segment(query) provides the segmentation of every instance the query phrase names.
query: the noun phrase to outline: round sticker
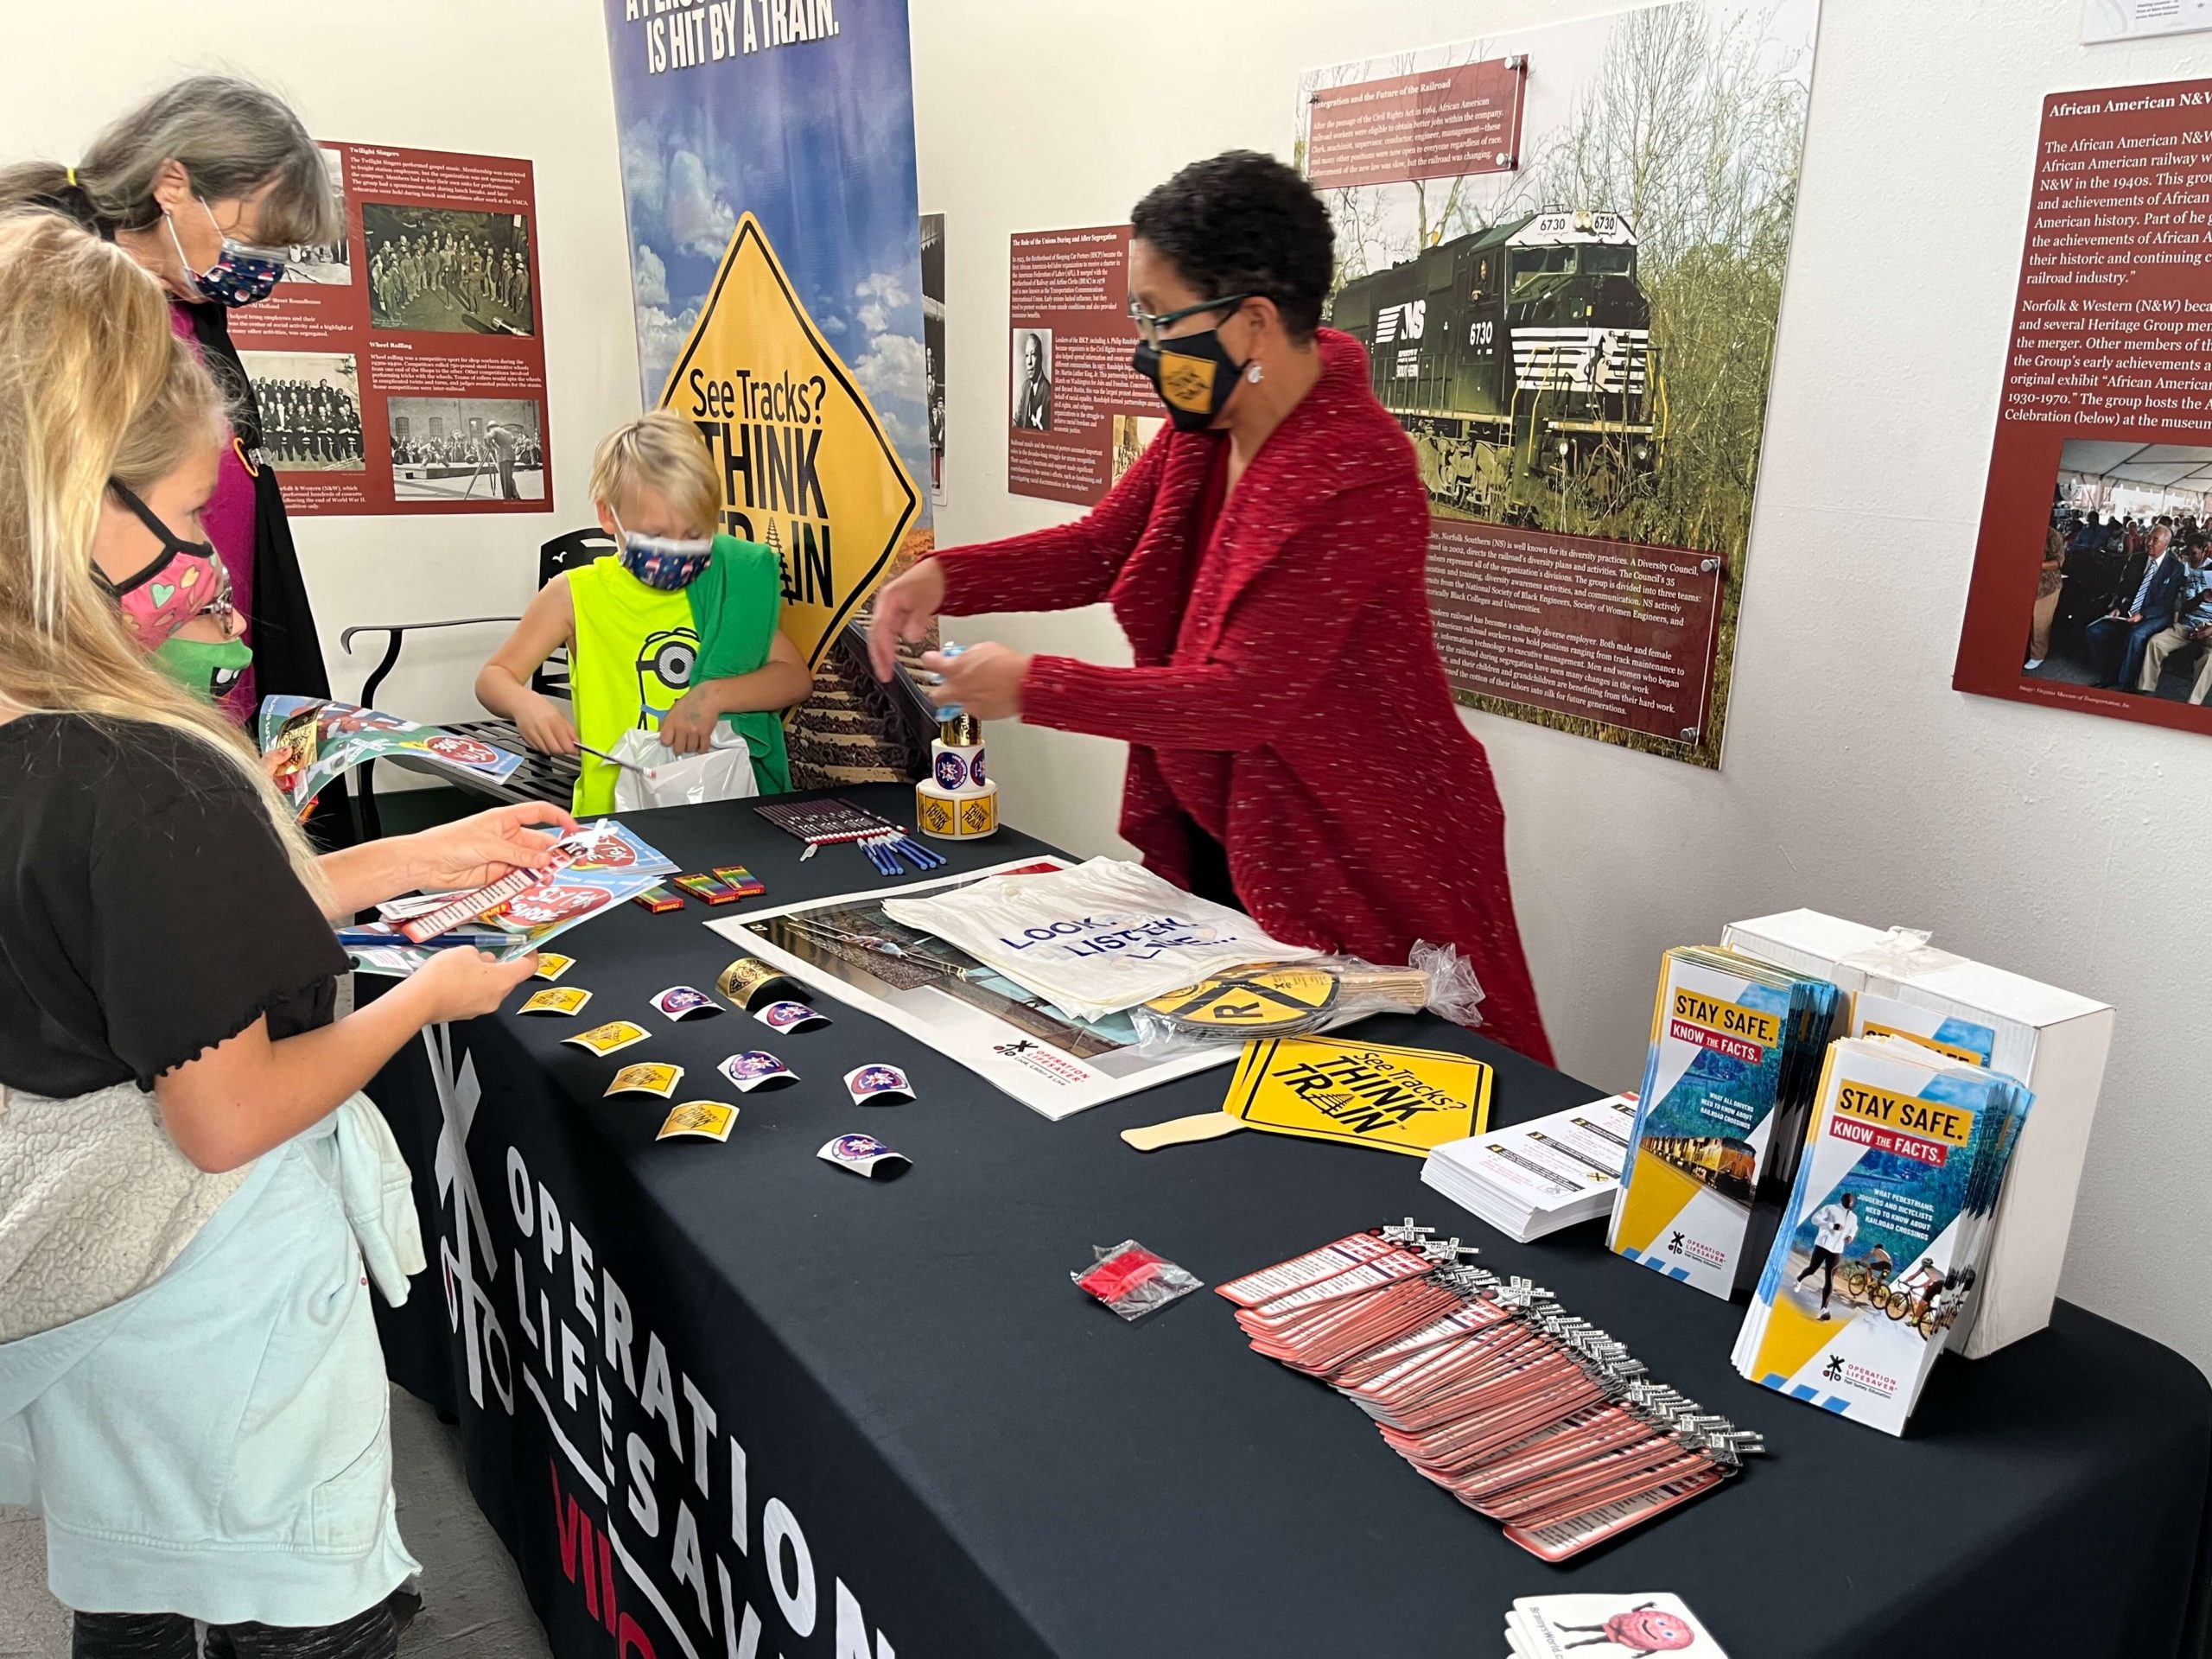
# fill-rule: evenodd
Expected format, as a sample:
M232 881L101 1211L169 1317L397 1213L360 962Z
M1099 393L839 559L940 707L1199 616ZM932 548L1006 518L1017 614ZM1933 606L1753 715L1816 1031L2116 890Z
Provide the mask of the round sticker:
M957 753L945 752L938 755L935 765L935 776L940 786L949 791L959 790L967 778L967 769Z
M969 768L969 776L974 784L980 786L988 781L986 774L986 757L984 750L979 749Z
M766 990L790 983L787 977L765 963L753 957L740 957L723 970L717 981L717 990L728 1000L741 1007L751 1009Z
M1195 985L1147 1001L1146 1008L1174 1024L1205 1032L1239 1031L1264 1034L1313 1029L1321 1023L1337 1000L1340 983L1335 976L1318 969L1292 968L1242 970L1213 976Z

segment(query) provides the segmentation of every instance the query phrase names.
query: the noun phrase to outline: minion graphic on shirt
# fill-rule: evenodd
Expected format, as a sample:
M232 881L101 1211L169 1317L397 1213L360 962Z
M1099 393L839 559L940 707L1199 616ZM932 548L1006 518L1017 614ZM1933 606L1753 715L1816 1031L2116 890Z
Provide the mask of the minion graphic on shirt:
M637 659L639 700L639 728L654 730L690 686L696 670L700 644L696 631L688 626L655 632L645 639Z

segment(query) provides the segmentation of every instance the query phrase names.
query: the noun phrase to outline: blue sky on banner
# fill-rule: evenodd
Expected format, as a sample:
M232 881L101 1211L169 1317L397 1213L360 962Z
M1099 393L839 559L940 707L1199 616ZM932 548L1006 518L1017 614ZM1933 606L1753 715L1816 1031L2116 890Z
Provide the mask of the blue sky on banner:
M648 70L648 17L627 21L628 0L606 0L645 403L654 404L698 314L741 211L754 213L817 325L867 393L912 479L929 478L912 86L906 0L834 0L835 36L770 47L760 34L760 49L653 74Z

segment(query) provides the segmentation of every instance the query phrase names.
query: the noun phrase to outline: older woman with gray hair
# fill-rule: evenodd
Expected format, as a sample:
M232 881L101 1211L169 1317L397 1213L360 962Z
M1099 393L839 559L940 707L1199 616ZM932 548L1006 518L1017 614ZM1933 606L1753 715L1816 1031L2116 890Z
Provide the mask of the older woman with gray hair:
M263 452L261 418L251 386L228 336L228 310L264 298L282 275L282 261L268 249L341 240L345 218L318 146L285 101L248 79L202 74L175 82L113 121L90 143L75 166L38 161L0 168L0 213L31 207L61 213L122 249L160 282L171 300L172 323L214 373L230 406L232 435L202 523L230 575L236 604L248 620L253 663L224 700L234 720L248 720L263 695L329 696L327 670L273 467Z

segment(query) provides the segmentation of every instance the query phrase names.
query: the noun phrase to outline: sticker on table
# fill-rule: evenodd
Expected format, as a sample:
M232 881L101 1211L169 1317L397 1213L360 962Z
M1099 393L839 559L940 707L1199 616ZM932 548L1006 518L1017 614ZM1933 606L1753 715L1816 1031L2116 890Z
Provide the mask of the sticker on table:
M836 1137L821 1148L817 1156L856 1174L880 1180L891 1180L905 1173L911 1166L911 1160L866 1134L847 1134Z
M596 1055L603 1057L646 1039L648 1034L642 1027L626 1020L614 1020L563 1039L566 1043L583 1047Z
M532 976L550 982L559 980L575 964L575 958L553 952L539 952L538 965Z
M739 1109L721 1103L698 1101L677 1105L671 1109L656 1135L656 1140L690 1136L711 1139L718 1142L725 1142L738 1117Z
M830 1018L806 1003L792 1001L779 1001L756 1011L754 1017L779 1033L798 1031L830 1024Z
M721 995L737 1007L750 1010L772 990L796 988L788 976L769 964L752 957L741 957L722 971L716 982Z
M914 1100L916 1095L906 1074L899 1068L882 1063L861 1066L845 1075L845 1082L855 1104L889 1104Z
M639 1092L655 1095L665 1099L672 1096L683 1074L684 1067L664 1063L636 1063L626 1066L619 1071L603 1093L607 1096L627 1092Z
M689 985L677 985L665 989L651 998L652 1007L672 1021L680 1021L687 1018L719 1014L721 1007L704 993Z
M798 1076L775 1055L765 1051L747 1051L728 1056L716 1068L735 1088L748 1092L765 1087L779 1087L798 1081Z
M593 995L590 991L580 987L550 987L532 994L518 1008L518 1013L531 1014L554 1014L571 1017L582 1010Z

